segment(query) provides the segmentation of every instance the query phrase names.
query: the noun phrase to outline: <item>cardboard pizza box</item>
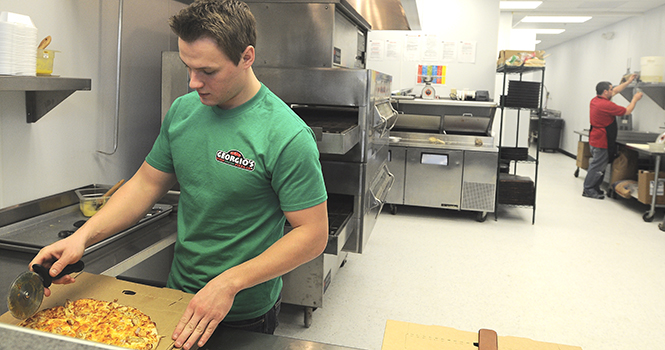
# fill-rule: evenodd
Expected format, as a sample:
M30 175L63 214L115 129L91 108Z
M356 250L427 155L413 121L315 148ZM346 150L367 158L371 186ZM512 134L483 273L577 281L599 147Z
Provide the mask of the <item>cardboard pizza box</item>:
M166 288L160 288L119 280L113 277L82 272L76 276L76 282L68 285L54 285L50 287L52 293L50 297L45 297L39 310L59 306L63 306L66 300L76 300L84 298L91 298L106 301L112 301L117 300L118 304L134 307L146 314L156 323L158 332L163 337L158 345L157 350L171 349L173 343L171 336L179 320L182 316L189 302L194 295L177 290ZM0 322L14 325L18 325L22 321L15 318L8 312L0 316Z
M392 320L388 320L386 326L381 350L420 350L424 349L433 350L479 350L478 346L473 344L478 342L479 333L475 332L463 331L452 328L433 325L423 325L412 323ZM529 350L582 350L581 347L556 344L535 341L527 338L523 338L508 336L498 336L498 349Z

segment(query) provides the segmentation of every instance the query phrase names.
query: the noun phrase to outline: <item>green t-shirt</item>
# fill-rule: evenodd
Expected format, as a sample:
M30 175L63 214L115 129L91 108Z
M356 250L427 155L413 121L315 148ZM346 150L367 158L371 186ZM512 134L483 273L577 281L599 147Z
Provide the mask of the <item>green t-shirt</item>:
M202 105L196 92L177 98L165 118L159 135L146 159L147 163L161 171L176 174L181 190L178 208L178 231L174 257L167 286L195 294L210 280L224 271L259 255L283 236L285 220L283 212L301 210L320 204L327 199L315 138L311 129L283 102L267 88L262 85L258 93L246 103L230 110ZM234 321L255 318L267 312L278 299L282 286L280 277L239 292L225 321Z

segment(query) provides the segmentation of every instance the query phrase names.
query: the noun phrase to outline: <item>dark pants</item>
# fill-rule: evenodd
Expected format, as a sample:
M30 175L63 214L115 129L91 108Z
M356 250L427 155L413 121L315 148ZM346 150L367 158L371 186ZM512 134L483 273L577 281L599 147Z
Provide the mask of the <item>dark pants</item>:
M595 195L600 194L600 186L603 181L609 160L608 150L591 146L590 149L592 156L584 183L584 192L591 195Z
M224 321L220 323L216 332L224 328L237 330L241 330L269 334L273 334L278 325L278 315L280 311L281 303L281 296L273 307L265 314L256 318L245 320L228 322Z

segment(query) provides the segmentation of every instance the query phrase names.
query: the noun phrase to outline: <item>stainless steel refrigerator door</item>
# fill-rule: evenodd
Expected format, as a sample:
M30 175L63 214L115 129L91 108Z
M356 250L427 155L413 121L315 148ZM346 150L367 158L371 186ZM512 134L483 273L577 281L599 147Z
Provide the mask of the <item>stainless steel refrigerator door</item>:
M463 151L442 150L418 148L409 148L407 153L405 193L404 204L429 207L460 208L463 167Z

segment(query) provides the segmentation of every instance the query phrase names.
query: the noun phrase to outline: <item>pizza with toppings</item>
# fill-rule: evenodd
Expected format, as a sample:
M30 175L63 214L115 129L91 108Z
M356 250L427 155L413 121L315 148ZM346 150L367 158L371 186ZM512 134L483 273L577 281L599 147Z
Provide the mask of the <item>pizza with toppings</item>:
M135 308L118 304L116 301L109 302L92 299L80 299L75 301L67 301L64 306L58 306L43 310L22 322L20 326L67 336L99 342L132 349L147 350L156 348L161 337L157 332L156 325L147 315Z

